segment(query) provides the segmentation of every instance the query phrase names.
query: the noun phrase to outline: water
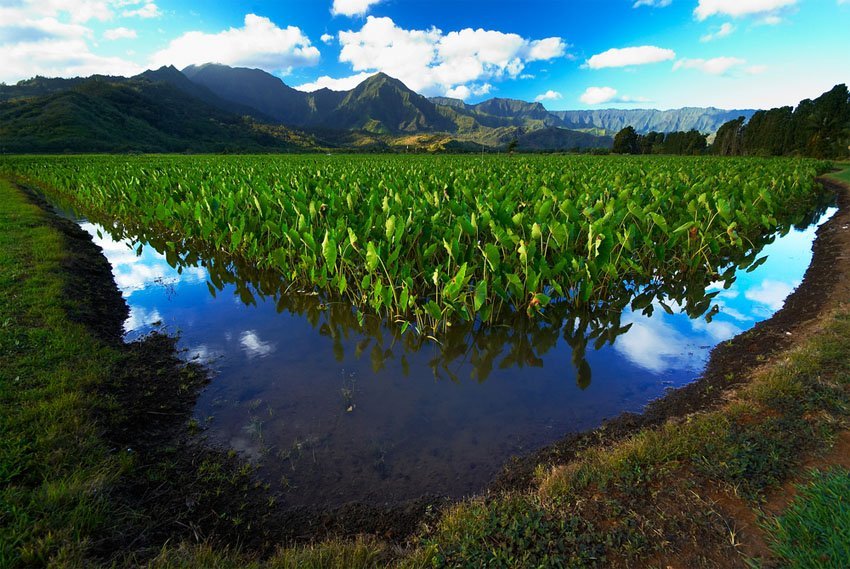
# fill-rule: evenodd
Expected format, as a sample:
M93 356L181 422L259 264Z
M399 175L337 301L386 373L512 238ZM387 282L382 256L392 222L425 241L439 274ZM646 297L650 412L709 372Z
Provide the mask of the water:
M459 497L481 491L511 456L530 452L573 432L589 429L624 411L638 412L668 389L691 382L700 374L713 347L772 315L801 281L810 261L815 229L836 211L829 208L804 230L792 230L763 249L768 261L749 274L741 270L729 290L716 283L707 287L719 311L712 319L688 317L675 302L667 302L674 314L668 314L656 299L652 316L630 309L582 320L555 310L542 322L520 317L504 327L455 327L439 344L409 333L402 336L371 318L361 330L350 307L340 304L321 305L317 297L293 291L263 296L258 290L277 291L282 283L244 271L222 276L220 263L210 257L175 269L155 246L111 238L104 228L84 220L79 223L103 249L131 311L125 326L128 341L155 330L177 334L186 358L201 361L214 369L214 380L201 394L194 412L211 444L232 449L259 465L259 475L284 494L286 504L335 505L355 500L376 503L395 502L430 494ZM598 350L592 337L595 322L605 333Z

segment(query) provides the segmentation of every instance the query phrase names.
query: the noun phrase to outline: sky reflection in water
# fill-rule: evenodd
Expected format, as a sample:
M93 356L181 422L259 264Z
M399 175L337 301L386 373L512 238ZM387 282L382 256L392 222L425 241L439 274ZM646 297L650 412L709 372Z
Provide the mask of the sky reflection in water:
M572 431L587 429L624 411L638 411L666 390L693 380L705 366L710 349L775 313L802 279L810 260L816 225L802 231L793 230L763 249L769 260L750 274L741 271L731 289L712 285L720 311L711 322L657 309L651 317L626 309L621 323L632 328L601 349L587 348L586 358L593 377L588 386L577 374L570 347L563 335L526 324L526 329L508 329L442 348L428 341L417 346L376 325L367 336L333 319L334 314L346 316L345 307L291 309L297 302L278 314L276 299L255 297L255 303L246 306L232 283L213 296L207 285L208 272L202 267L185 267L179 272L149 245L138 253L125 242L115 242L100 227L88 222L82 223L112 263L116 282L131 309L124 328L130 341L156 328L179 335L186 357L210 364L216 377L200 397L195 412L212 443L236 449L261 465L260 474L292 504L338 504L353 500L389 502L431 494L460 496L481 490L510 456L539 448ZM835 212L830 208L817 224L822 223Z

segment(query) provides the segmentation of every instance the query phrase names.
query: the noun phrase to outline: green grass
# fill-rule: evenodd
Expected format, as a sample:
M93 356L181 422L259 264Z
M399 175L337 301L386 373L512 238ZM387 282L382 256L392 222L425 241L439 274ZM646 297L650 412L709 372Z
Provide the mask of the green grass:
M842 168L842 170L835 173L829 174L829 176L835 178L848 184L850 184L850 162L842 162L835 165L838 168Z
M121 513L114 510L108 496L110 486L129 464L118 456L110 455L91 419L93 389L101 383L117 360L117 353L93 338L88 331L68 319L61 263L66 254L61 234L47 225L43 213L4 181L0 180L0 373L0 567L42 566L54 561L69 566L81 563L95 534L103 534Z
M809 483L798 486L799 494L783 514L769 523L767 528L772 542L772 550L789 568L850 568L850 471L843 469L835 469L824 472L814 471Z

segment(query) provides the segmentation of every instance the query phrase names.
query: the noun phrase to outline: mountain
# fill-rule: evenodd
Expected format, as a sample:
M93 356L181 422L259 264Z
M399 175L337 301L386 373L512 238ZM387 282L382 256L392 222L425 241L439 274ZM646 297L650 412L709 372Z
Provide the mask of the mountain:
M562 126L562 121L550 113L540 104L510 99L495 98L476 105L468 105L460 100L444 98L429 99L410 89L400 81L382 73L370 77L349 91L335 91L324 89L309 93L298 91L286 85L282 80L261 70L238 68L215 64L188 67L182 71L188 79L207 88L223 101L252 108L282 124L313 131L324 139L348 144L351 138L330 131L356 131L362 133L360 140L369 140L368 147L375 143L374 135L403 137L410 134L444 133L461 142L494 147L500 147L532 130ZM587 137L579 137L581 146L611 146L607 139L594 140ZM474 148L468 146L429 142L426 148ZM395 140L382 140L386 145L395 146Z
M671 132L697 130L705 134L715 133L721 125L728 121L743 116L748 120L756 110L724 110L711 107L705 108L687 107L679 109L662 111L650 109L627 110L613 109L578 111L553 111L549 113L561 120L561 126L575 130L599 129L613 135L628 126L632 126L640 135L653 131L666 133Z
M297 126L302 126L311 113L306 93L291 88L278 78L261 70L226 66L219 64L207 64L199 66L189 66L182 71L183 75L193 83L204 86L221 99L252 108L283 124Z
M317 145L311 138L281 126L265 127L248 118L224 111L184 92L167 81L151 81L148 76L129 79L94 78L80 81L70 81L71 88L56 90L52 84L47 95L31 96L32 85L25 86L26 96L9 97L0 104L0 144L4 152L203 152L272 152L313 149Z
M222 98L215 94L208 88L202 84L193 81L173 66L164 66L156 70L148 70L132 78L136 80L146 80L152 82L167 82L189 96L199 99L211 106L236 115L245 116L251 116L262 121L273 121L272 117L261 112L251 106L232 102Z
M361 130L378 133L457 132L457 125L449 114L440 113L437 106L426 98L409 89L400 81L382 73L378 73L364 81L347 93L335 109L326 116L320 117L313 121L314 126L347 130Z
M603 147L610 148L613 144L613 138L608 136L602 137L593 134L557 127L548 127L529 132L517 138L517 149L535 151L549 150L558 151L569 151Z

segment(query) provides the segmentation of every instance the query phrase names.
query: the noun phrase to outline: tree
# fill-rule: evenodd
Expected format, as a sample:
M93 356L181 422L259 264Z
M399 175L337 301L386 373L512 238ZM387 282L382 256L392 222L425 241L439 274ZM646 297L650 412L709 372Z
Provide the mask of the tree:
M640 154L639 136L632 126L627 126L615 135L612 152L618 154Z
M743 132L745 117L741 116L739 118L726 122L718 129L712 149L714 154L725 156L738 156L742 154L742 148Z

